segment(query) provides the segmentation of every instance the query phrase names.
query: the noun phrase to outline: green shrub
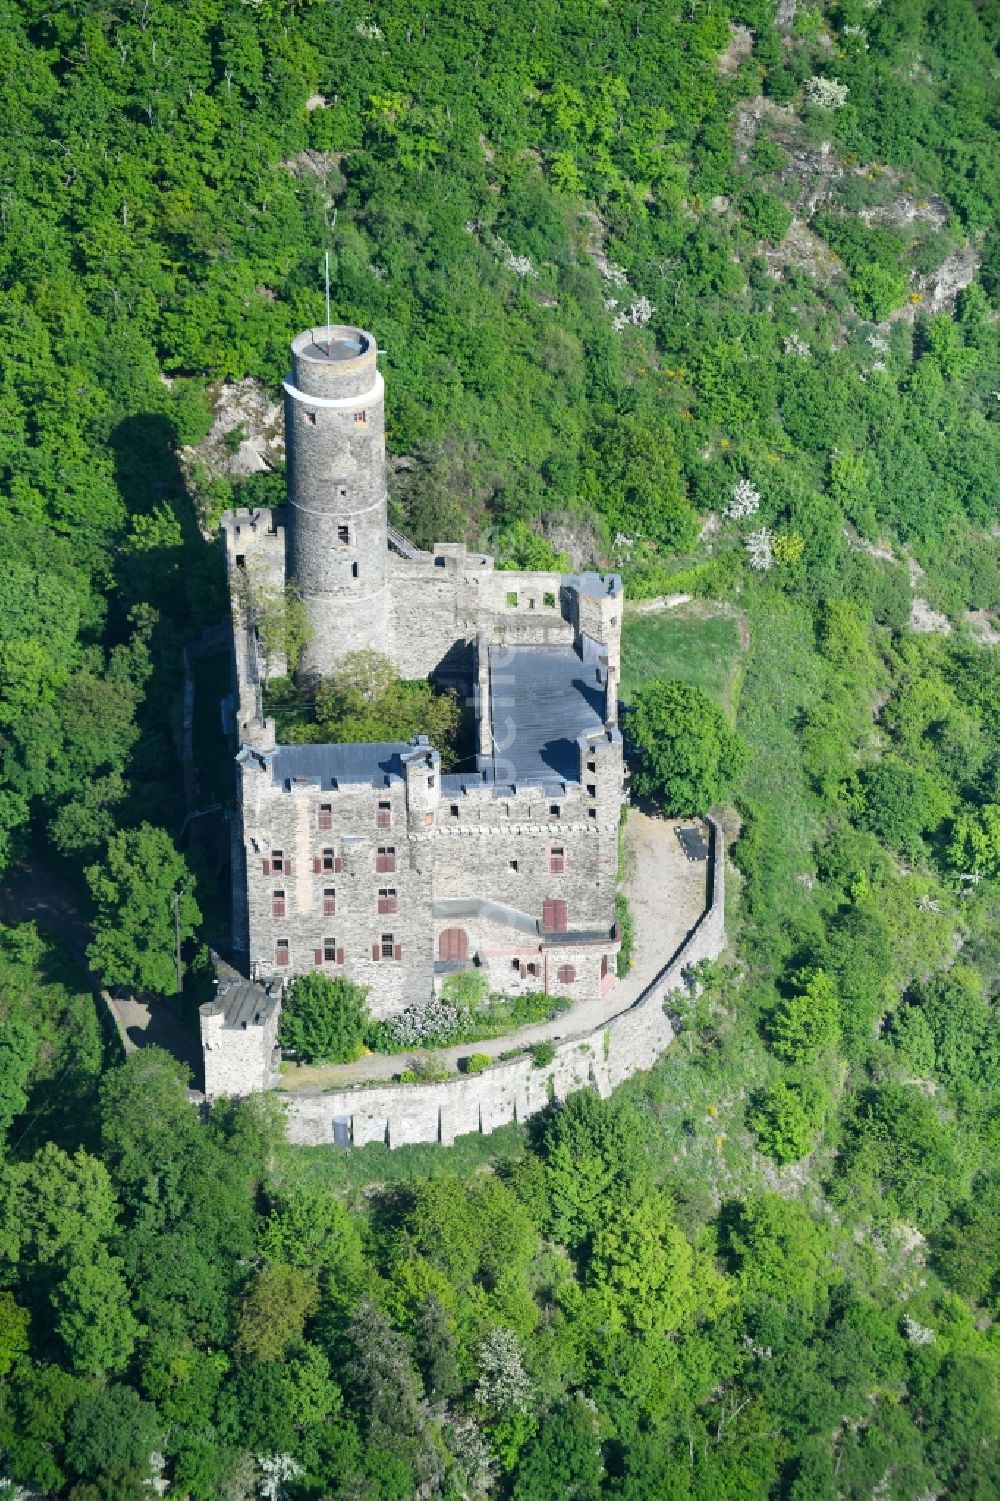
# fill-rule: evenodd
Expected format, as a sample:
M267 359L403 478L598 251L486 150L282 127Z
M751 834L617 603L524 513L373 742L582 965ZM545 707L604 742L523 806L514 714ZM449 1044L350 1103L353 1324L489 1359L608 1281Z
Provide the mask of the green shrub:
M553 1043L548 1041L542 1041L531 1046L530 1053L533 1067L538 1068L545 1067L555 1059L555 1047Z
M298 977L291 986L283 1004L280 1027L281 1045L308 1063L346 1062L358 1057L363 1050L363 1041L369 1020L366 1002L368 990L342 977L333 979L323 974L315 973Z
M799 1160L810 1152L820 1123L814 1101L806 1099L800 1090L779 1079L757 1097L747 1117L748 1124L755 1133L761 1150L781 1164Z
M785 205L779 199L760 188L752 188L741 197L739 205L742 216L749 230L756 238L765 240L777 246L784 238L790 226L792 215Z
M713 803L719 802L748 767L749 753L724 714L699 687L675 681L654 680L637 689L627 723L628 733L642 755L632 783L640 794L652 797L667 815L704 814Z
M463 1071L467 1074L473 1075L481 1073L490 1066L493 1060L489 1054L478 1052L470 1055L463 1061Z
M458 1010L472 1011L481 1006L488 994L488 980L486 974L478 969L450 975L445 979L442 988L443 999Z

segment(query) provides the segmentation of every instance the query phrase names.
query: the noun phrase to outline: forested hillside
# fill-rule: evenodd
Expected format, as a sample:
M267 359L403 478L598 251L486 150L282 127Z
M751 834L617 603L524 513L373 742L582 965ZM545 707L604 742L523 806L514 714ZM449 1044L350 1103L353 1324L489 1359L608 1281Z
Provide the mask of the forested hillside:
M194 1500L399 1501L418 1496L720 1501L1000 1497L1000 939L1000 296L999 9L985 0L843 0L839 3L541 0L531 4L263 0L0 0L0 852L12 925L0 933L0 1471L12 1494L131 1501L157 1487ZM213 867L186 844L179 739L182 648L227 611L215 525L224 506L280 500L283 475L205 463L202 442L236 380L276 395L293 333L322 319L324 251L330 250L335 316L373 330L383 355L395 522L418 543L467 538L516 566L615 566L631 599L681 593L740 622L741 656L730 671L694 659L717 639L706 628L666 675L719 684L749 755L731 807L730 954L704 972L673 1052L606 1102L582 1093L527 1132L400 1154L290 1150L269 1107L216 1106L199 1122L176 1064L152 1051L122 1063L101 1032L72 933L14 924L24 870L45 871L96 925L92 964L174 940L169 895L184 890L188 969L197 981L220 908ZM654 673L661 632L627 628L625 682ZM221 448L235 455L248 434L235 421Z

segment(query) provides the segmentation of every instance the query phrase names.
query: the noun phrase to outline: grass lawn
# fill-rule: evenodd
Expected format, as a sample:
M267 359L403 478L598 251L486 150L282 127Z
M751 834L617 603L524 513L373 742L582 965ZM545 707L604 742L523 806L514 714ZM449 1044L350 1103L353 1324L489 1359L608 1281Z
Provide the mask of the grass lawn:
M628 614L623 623L622 648L622 696L627 703L631 691L655 678L674 679L700 687L732 716L735 712L739 686L741 653L740 618L734 613L721 613L702 604L692 604L658 614Z
M505 1159L516 1159L524 1153L525 1127L512 1124L498 1129L487 1137L475 1133L458 1138L453 1146L445 1150L433 1143L401 1147L391 1151L379 1142L344 1150L334 1146L306 1147L283 1145L277 1149L271 1174L277 1183L313 1185L350 1196L373 1185L400 1184L422 1178L445 1176L468 1177Z

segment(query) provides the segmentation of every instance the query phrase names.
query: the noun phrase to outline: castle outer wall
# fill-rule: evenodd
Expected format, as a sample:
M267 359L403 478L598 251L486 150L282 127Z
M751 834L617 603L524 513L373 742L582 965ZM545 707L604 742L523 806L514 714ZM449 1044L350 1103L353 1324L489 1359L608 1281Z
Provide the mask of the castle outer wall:
M551 1064L536 1069L529 1055L493 1066L482 1073L429 1084L363 1086L316 1095L285 1095L287 1139L294 1144L311 1146L386 1143L390 1148L419 1143L451 1144L457 1136L477 1132L485 1134L513 1122L523 1122L580 1087L594 1087L603 1097L635 1073L652 1067L674 1042L675 1030L669 1012L671 995L684 988L686 972L702 960L718 958L726 946L724 907L724 840L720 824L710 818L712 865L708 906L682 945L640 997L629 1007L592 1032L557 1044Z

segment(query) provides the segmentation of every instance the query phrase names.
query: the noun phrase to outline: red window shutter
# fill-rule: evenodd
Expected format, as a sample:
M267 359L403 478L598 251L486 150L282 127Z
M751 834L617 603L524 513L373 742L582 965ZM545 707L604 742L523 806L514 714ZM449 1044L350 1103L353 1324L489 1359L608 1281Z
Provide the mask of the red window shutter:
M401 960L402 954L402 948L401 944L394 944L393 955L394 960Z
M338 857L334 861L333 869L335 874L339 874L342 873L343 865L342 859Z
M316 966L320 966L323 961L323 953L322 949L314 949L314 962Z
M269 859L263 859L263 874L268 877L271 873L271 863Z
M285 874L290 875L292 874L292 862L286 859L284 865L284 870Z
M345 961L344 954L344 950L341 946L336 949L336 963L339 965L343 965Z
M313 873L322 873L322 860L316 856L313 860Z
M564 900L554 899L545 899L543 905L542 926L545 931L554 932L562 932L567 930L567 905Z
M381 951L379 944L372 944L372 959L376 961L380 960Z

